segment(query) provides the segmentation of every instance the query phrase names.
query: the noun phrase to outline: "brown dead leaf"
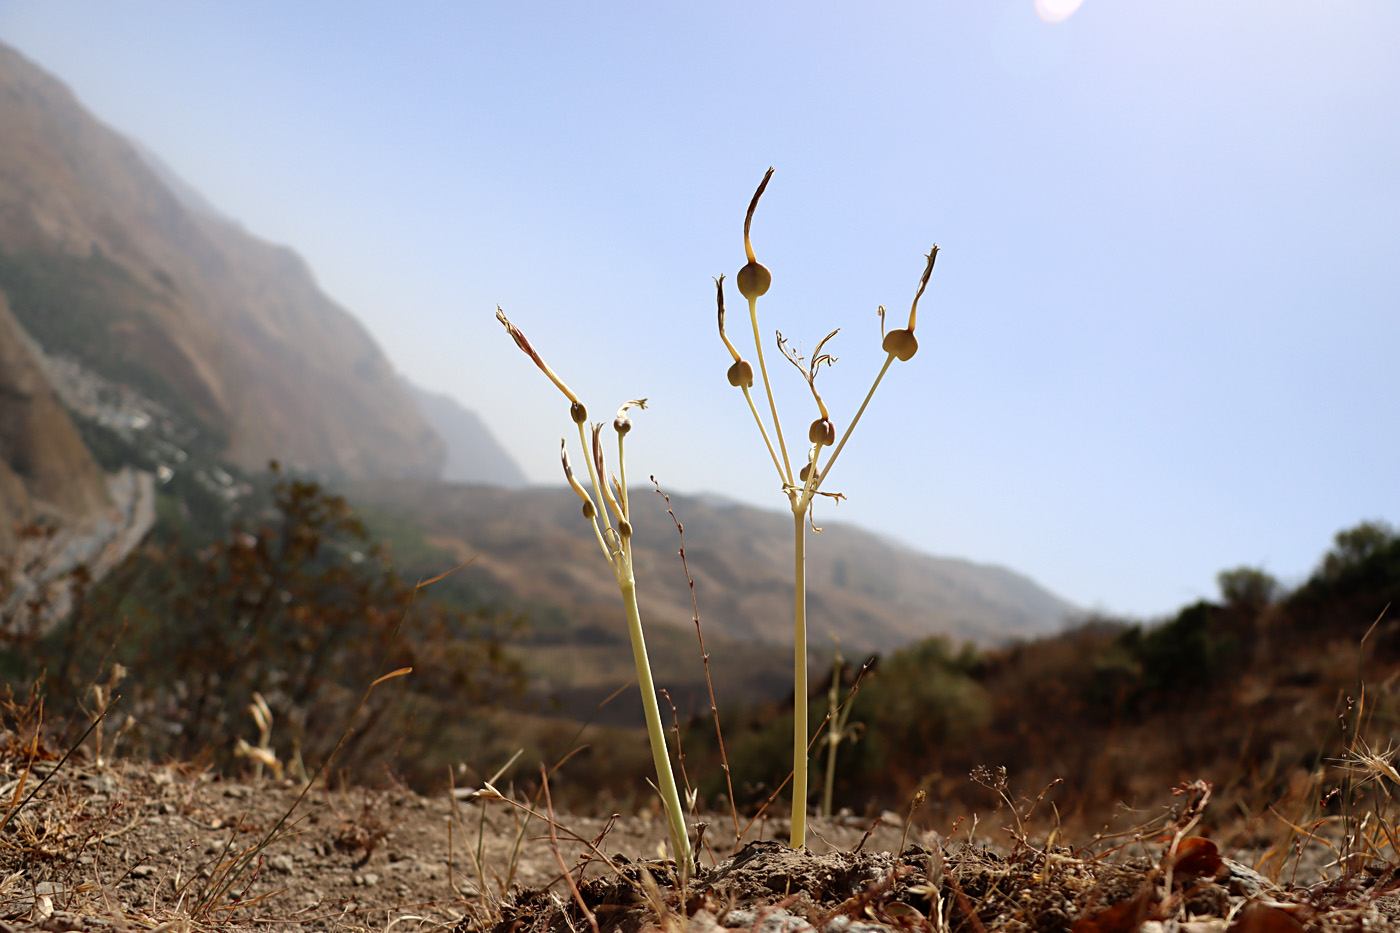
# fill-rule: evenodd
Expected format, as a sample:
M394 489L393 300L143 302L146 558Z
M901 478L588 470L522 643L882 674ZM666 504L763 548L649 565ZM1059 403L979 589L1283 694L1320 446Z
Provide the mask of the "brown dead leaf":
M1211 840L1201 837L1189 837L1182 840L1172 862L1172 867L1175 880L1179 883L1194 881L1200 879L1215 880L1229 873L1216 847Z
M1154 885L1148 884L1130 899L1102 909L1088 911L1073 924L1072 933L1135 933L1150 915L1156 903L1156 890Z
M1289 912L1281 908L1257 901L1250 901L1240 912L1232 925L1228 928L1227 933L1300 933L1304 928L1303 924Z

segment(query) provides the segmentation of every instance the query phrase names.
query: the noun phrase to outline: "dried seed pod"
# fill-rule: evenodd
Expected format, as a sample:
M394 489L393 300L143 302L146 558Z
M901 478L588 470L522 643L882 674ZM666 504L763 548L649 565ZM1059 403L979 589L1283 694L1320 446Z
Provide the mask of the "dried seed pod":
M628 539L632 534L632 527L627 519L621 519L618 524L618 531L623 539Z
M812 465L809 463L804 465L800 471L799 476L800 481L805 484L808 480L811 474Z
M573 402L571 406L571 417L575 424L584 424L587 420L587 411L585 406L580 402Z
M912 329L899 329L889 331L885 336L882 343L882 348L888 353L892 354L901 361L907 361L914 356L918 348L917 340Z
M618 434L625 435L631 430L632 421L626 412L634 406L645 410L647 399L630 399L621 405L617 411L613 425Z
M752 221L758 202L774 172L770 166L755 192L746 212L743 232L747 263L736 276L736 283L742 295L752 301L766 293L771 285L771 274L767 268L757 262L750 235Z
M834 426L828 418L819 418L812 423L809 429L809 442L831 447L835 442L835 431Z
M739 271L736 277L736 283L740 292L746 299L753 300L765 294L770 288L772 279L770 271L763 265L755 261L750 261Z
M752 366L747 361L740 359L730 366L727 373L728 380L731 385L737 387L751 387L754 383L754 376Z
M564 473L570 486L583 502L582 512L586 519L592 520L597 512L591 498L575 477L570 464L565 441L561 437L561 459Z

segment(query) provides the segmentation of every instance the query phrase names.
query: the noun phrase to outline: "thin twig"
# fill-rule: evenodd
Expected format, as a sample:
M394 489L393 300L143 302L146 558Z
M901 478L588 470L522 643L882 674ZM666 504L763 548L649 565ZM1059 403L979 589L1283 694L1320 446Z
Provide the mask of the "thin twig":
M102 711L89 725L75 743L72 744L62 758L19 804L10 808L3 821L0 821L0 832L2 832L16 813L23 809L37 794L63 767L66 762L94 729L98 727L122 696L118 695L111 700ZM32 768L32 757L28 767ZM37 732L34 740L37 742Z
M683 526L674 512L670 498L659 487L653 474L651 478L658 494L665 500L667 511L675 524L680 540L679 555L692 599L693 618L700 647L711 711L716 731L722 770L725 776L736 841L734 852L739 850L739 823L730 767L728 761L709 665L709 655L705 647L701 627L695 583L688 569L685 547Z
M564 861L560 853L548 783L548 774L545 768L541 765L542 786L546 804L547 821L552 852L561 870L563 878L568 886L580 910L586 918L593 933L599 933L599 928L595 914L590 910Z

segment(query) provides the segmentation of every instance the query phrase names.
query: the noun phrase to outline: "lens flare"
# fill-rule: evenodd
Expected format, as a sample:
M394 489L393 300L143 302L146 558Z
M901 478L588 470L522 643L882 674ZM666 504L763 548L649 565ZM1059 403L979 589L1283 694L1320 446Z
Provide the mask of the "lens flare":
M1077 11L1083 0L1035 0L1035 8L1038 15L1042 20L1048 23L1062 23Z

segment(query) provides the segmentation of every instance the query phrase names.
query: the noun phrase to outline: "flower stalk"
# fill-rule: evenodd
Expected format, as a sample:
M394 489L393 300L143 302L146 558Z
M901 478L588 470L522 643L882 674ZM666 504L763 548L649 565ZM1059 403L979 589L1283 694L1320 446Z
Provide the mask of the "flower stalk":
M497 308L497 317L521 350L525 352L570 401L570 416L576 425L592 488L591 494L574 475L568 456L566 442L561 438L561 460L567 482L583 504L583 516L591 523L600 548L612 569L622 597L652 755L657 775L656 785L665 808L672 851L682 873L691 869L692 855L684 815L670 759L649 661L638 603L632 557L630 516L623 441L633 426L627 411L632 408L646 409L646 399L630 399L619 408L613 423L618 443L619 476L609 477L600 437L604 424L594 424L586 432L587 410L581 401L536 351L522 332Z
M828 408L816 387L819 368L837 361L822 349L838 332L834 331L819 343L808 362L787 344L780 332L777 336L778 350L803 374L819 413L808 430L809 450L806 463L794 474L766 366L757 313L757 300L767 293L772 283L772 273L757 260L751 237L752 221L759 201L774 172L770 166L752 198L745 217L743 233L746 262L734 279L740 292L748 301L754 341L778 450L774 449L769 430L752 398L753 371L724 331L723 275L716 280L720 336L734 362L727 373L730 384L741 389L776 468L794 516L794 681L793 794L790 846L797 849L805 845L808 787L808 694L806 608L806 526L812 523L812 504L818 494L839 500L845 496L821 488L892 362L911 360L919 347L914 333L918 303L928 284L939 248L935 245L926 257L925 268L912 304L907 327L884 332L885 309L880 306L882 348L888 355L860 406L839 438ZM823 464L822 453L831 450Z

